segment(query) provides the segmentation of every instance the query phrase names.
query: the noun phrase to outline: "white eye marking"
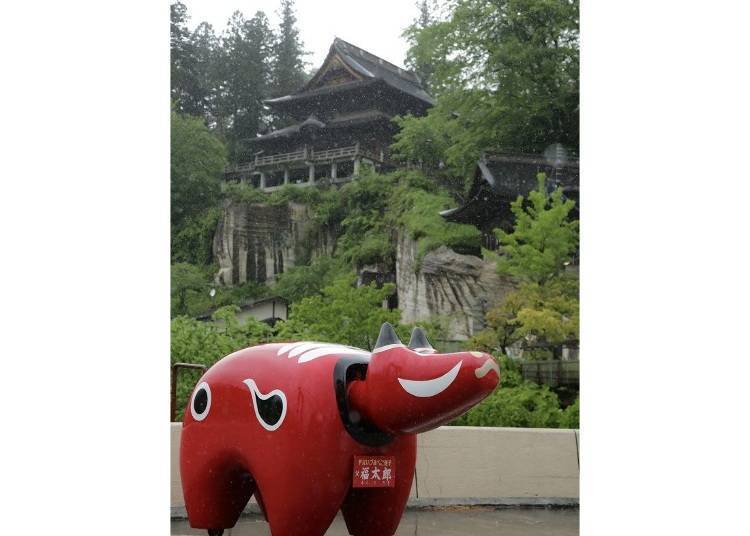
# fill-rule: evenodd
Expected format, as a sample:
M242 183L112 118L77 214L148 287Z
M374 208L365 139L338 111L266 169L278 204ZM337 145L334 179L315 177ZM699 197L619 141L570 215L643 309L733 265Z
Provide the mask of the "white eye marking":
M287 411L287 400L284 392L278 389L272 390L264 396L260 391L257 385L253 379L247 379L242 382L247 385L250 390L255 413L258 421L266 430L273 431L277 430L283 422ZM280 411L277 405L275 407L271 405L274 397L279 397L281 405ZM269 408L264 404L267 400L269 403ZM270 424L265 419L271 420ZM258 407L261 403L264 407Z
M201 382L195 389L191 398L190 405L191 416L197 421L203 421L207 416L211 406L211 391L207 382Z
M484 377L491 370L495 370L499 378L500 372L499 366L494 359L488 358L482 366L475 369L475 376L480 379Z
M437 378L430 380L406 380L398 377L398 380L404 390L410 394L417 397L432 397L444 391L456 378L463 361L461 361L445 374Z

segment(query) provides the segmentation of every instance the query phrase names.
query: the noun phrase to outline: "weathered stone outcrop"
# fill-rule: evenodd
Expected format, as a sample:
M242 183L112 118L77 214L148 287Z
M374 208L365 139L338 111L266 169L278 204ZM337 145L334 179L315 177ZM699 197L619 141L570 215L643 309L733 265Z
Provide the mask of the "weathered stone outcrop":
M293 266L307 261L313 257L330 254L335 243L335 234L329 230L320 230L314 223L307 206L296 203L290 203L278 206L253 203L240 203L228 200L223 204L223 212L214 237L213 250L215 258L220 265L216 278L217 284L234 285L250 281L272 284L278 275Z
M448 319L447 336L449 340L459 341L468 339L486 327L485 313L513 288L511 282L497 274L495 263L470 255L462 255L444 246L426 254L419 264L417 260L417 243L403 231L399 233L396 264L397 290L403 323L412 323L429 320L437 316Z

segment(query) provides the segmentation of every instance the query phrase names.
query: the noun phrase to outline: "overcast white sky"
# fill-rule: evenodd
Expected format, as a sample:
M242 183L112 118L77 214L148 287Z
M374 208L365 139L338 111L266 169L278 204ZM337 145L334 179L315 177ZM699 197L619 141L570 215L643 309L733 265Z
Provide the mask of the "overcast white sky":
M418 16L414 0L296 0L297 24L305 49L311 53L306 59L316 68L322 63L334 38L339 37L395 64L403 67L407 46L400 33ZM203 20L212 24L217 34L223 31L230 16L236 10L240 10L249 19L258 10L264 11L275 28L279 20L276 12L279 8L280 0L182 0L187 7L190 16L189 27L193 28Z

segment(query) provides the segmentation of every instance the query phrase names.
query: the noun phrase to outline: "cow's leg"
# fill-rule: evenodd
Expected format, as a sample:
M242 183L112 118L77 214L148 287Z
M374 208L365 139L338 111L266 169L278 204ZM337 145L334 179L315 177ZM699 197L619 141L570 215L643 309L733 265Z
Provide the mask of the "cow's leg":
M396 475L395 488L352 488L345 500L341 508L349 533L355 536L391 536L395 533L399 524L409 496L413 479L416 456L416 439L414 435L400 437L392 446L392 451L387 453L396 455Z
M335 475L333 471L329 473L311 472L300 474L296 479L290 476L259 482L256 496L263 506L264 513L269 523L272 536L324 536L335 517L347 492L349 483L347 476Z
M208 529L210 533L219 534L221 529L230 528L235 525L242 511L255 490L255 484L250 474L235 461L228 457L223 459L206 460L206 463L183 463L181 472L185 505L191 527L195 528Z

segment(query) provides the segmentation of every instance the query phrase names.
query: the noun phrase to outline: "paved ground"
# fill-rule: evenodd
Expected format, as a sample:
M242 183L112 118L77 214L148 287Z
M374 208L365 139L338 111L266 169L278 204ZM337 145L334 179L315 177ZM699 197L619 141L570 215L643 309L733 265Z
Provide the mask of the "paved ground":
M432 510L406 511L396 535L401 536L412 535L453 536L463 535L484 536L579 536L579 511L575 509L545 509L541 508L519 509L454 508L449 510L436 511ZM248 516L241 519L234 529L225 531L224 536L266 536L271 534L267 524L260 516ZM186 520L174 520L172 524L172 535L207 535L206 531L192 530ZM348 536L343 519L339 515L325 536Z

